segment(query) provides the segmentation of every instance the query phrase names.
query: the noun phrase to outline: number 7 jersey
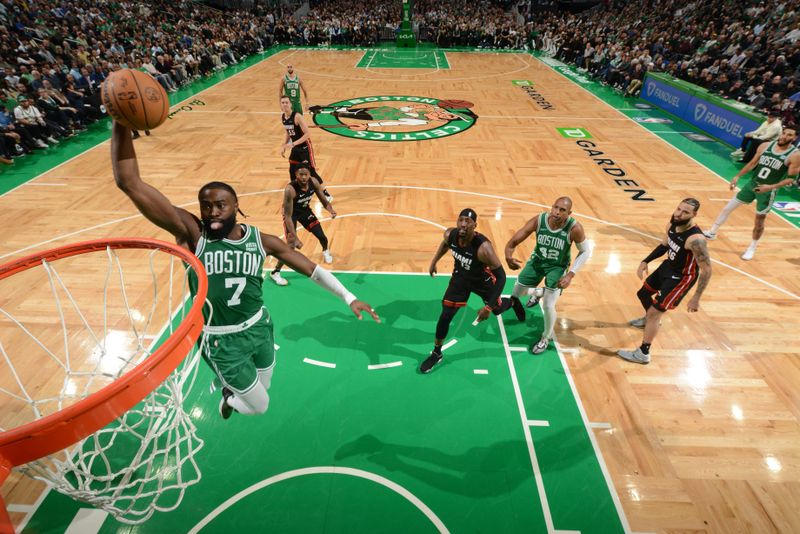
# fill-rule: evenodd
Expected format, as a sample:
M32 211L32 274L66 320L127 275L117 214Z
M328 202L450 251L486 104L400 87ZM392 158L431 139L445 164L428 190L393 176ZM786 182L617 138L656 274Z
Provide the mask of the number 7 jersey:
M195 254L204 266L208 277L208 293L207 300L213 305L210 326L234 325L239 324L254 316L264 306L262 288L262 269L266 256L261 240L259 231L256 227L245 224L240 224L244 231L243 237L237 241L227 239L209 240L204 231L196 246ZM207 304L204 308L204 313L207 319L210 310Z

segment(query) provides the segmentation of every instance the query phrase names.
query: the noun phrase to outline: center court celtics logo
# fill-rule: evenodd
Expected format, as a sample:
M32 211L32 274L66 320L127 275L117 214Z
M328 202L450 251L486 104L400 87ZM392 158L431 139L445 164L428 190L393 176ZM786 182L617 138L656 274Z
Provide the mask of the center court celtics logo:
M472 103L464 100L438 99L414 96L370 96L340 101L324 106L311 106L309 109L313 115L313 121L315 126L345 137L375 141L419 141L443 138L463 132L473 126L477 120L477 115L471 111Z

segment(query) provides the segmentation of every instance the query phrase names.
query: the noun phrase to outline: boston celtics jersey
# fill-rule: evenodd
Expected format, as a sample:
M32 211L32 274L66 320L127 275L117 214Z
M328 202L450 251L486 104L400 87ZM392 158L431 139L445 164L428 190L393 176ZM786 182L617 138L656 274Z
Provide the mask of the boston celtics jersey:
M787 159L797 148L793 146L785 152L779 154L774 151L778 143L773 141L761 155L757 165L752 172L752 179L753 187L763 184L769 185L777 183L784 179L788 170L788 166Z
M288 74L286 74L283 81L284 89L284 95L288 97L292 103L293 110L297 111L297 108L301 107L300 96L300 86L299 79L295 74L295 78L290 78Z
M209 325L213 326L234 325L239 324L254 316L264 306L262 292L262 267L266 257L261 241L259 231L253 226L241 224L244 231L243 237L237 241L227 239L215 240L208 240L204 233L197 243L195 254L204 266L208 277L208 301L213 305L213 313ZM203 310L208 317L208 305Z
M576 221L571 216L561 228L552 231L548 225L548 211L539 215L538 226L536 234L536 245L535 249L531 255L531 259L539 265L556 266L568 267L571 260L571 244L570 233Z

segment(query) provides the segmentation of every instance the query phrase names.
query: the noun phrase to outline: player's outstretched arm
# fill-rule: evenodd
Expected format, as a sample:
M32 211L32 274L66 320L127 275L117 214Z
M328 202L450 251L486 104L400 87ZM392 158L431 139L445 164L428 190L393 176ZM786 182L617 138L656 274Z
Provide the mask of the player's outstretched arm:
M448 249L448 241L450 233L454 228L450 228L444 231L443 237L443 241L441 241L433 258L429 267L429 272L430 276L434 276L437 272L436 266L438 262L446 253Z
M187 211L172 205L168 199L159 191L142 180L139 171L138 164L132 140L132 134L130 129L114 121L111 146L111 157L114 176L117 186L130 198L141 213L150 221L169 232L178 240L179 244L190 246L194 244L199 236L200 228L193 216Z
M528 220L526 224L512 236L506 245L504 253L507 265L513 270L519 269L523 264L513 257L513 255L515 248L532 234L538 230L538 216Z
M345 301L358 319L362 319L362 312L368 313L376 322L380 322L380 318L369 304L359 300L350 292L326 269L314 263L301 253L294 250L276 236L261 233L261 242L267 254L271 254L281 262L287 265L297 272L301 273L309 277L319 285Z
M697 262L700 268L700 272L696 290L693 296L690 300L687 306L689 312L696 312L699 308L700 297L708 285L712 274L712 265L706 239L701 235L696 235L690 237L685 246L692 251Z

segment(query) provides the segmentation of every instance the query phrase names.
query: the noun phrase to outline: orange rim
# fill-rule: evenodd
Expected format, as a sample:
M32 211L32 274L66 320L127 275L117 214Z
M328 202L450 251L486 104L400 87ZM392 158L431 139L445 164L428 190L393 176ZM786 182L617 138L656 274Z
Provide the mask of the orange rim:
M202 309L207 292L208 281L202 263L189 251L177 245L154 239L119 238L86 241L33 254L0 266L0 280L39 265L43 260L52 261L85 253L111 249L141 249L160 250L177 257L189 264L198 274L198 290L187 316L169 337L151 356L108 386L58 412L0 434L0 485L10 472L10 469L61 450L102 428L134 406L164 381L177 367L190 351L201 334L204 324ZM2 507L0 514L0 532L3 522Z

